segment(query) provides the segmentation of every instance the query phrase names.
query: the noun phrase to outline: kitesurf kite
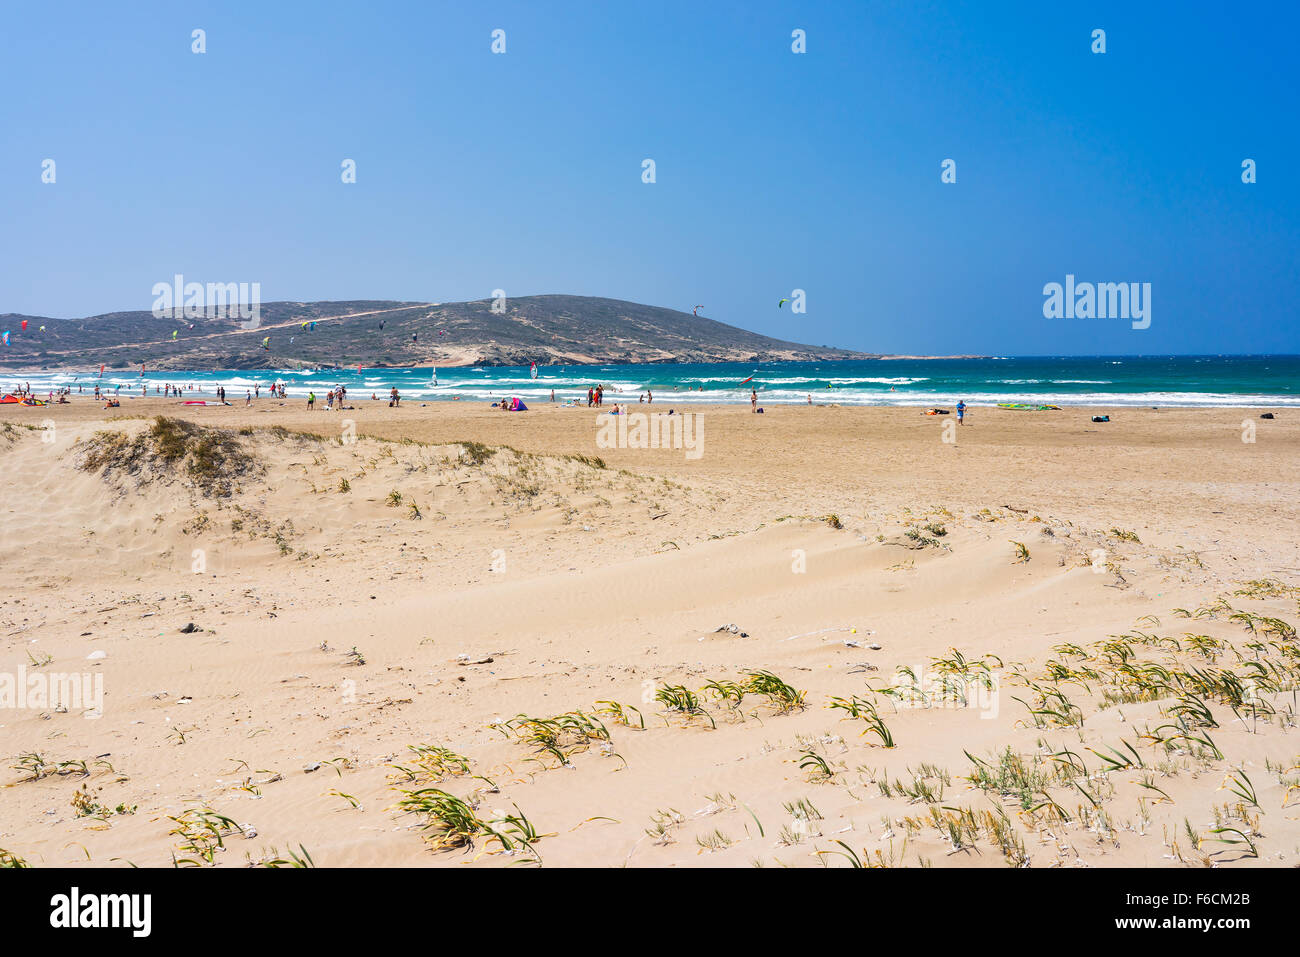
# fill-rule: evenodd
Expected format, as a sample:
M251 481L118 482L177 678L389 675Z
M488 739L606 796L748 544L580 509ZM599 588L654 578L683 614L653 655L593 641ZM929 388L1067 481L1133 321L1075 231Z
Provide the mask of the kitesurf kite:
M788 298L779 299L778 308L781 308L785 302L790 301Z
M698 306L694 307L693 313L697 318L698 316L698 310L704 307L701 305L696 305Z

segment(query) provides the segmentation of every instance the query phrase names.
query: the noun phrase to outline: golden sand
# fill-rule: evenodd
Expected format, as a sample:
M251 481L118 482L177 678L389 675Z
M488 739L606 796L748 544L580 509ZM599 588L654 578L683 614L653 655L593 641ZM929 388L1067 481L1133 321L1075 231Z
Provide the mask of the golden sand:
M961 429L913 409L677 406L704 418L703 451L597 448L597 412L543 404L524 415L450 402L310 412L296 399L203 409L139 398L111 411L80 398L68 407L0 410L0 452L9 484L0 513L0 673L102 675L102 717L44 707L0 709L0 847L36 865L163 865L209 851L191 825L205 809L241 824L210 857L222 866L264 861L304 847L318 866L498 865L530 858L521 835L545 865L651 866L848 865L840 840L863 862L910 866L1294 865L1300 852L1300 749L1293 730L1298 643L1270 618L1297 623L1300 421L1241 410L1109 410L1111 423L1092 424L1089 409L1037 414L975 408ZM79 469L98 430L140 434L159 413L234 432L253 462L224 495L207 494L182 462L139 458L140 471ZM509 856L485 830L467 847L438 850L428 816L399 809L404 790L445 789L514 843ZM751 675L766 670L804 696L788 713ZM901 667L919 676L925 701L888 694ZM543 749L547 725L523 722L581 712L571 725ZM427 744L465 756L469 771L414 751ZM745 691L738 707L706 690L708 684ZM701 712L672 711L684 701L676 687L696 694ZM1264 678L1235 694L1231 676ZM274 426L320 434L323 441L270 430Z

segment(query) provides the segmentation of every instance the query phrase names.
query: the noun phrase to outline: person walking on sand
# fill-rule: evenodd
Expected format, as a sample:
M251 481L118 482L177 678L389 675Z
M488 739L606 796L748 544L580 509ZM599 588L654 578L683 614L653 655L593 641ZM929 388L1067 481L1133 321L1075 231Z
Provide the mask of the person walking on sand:
M956 409L959 426L963 424L964 415L966 410L966 405L963 400L960 400L956 405Z
M751 388L751 411L756 413L757 409L756 405L757 401L757 396L756 389Z
M315 396L314 391L309 391L307 399L307 406L309 410L314 410L314 404L316 400Z
M400 403L400 394L395 386L391 388L390 399L390 405L394 407L398 407Z

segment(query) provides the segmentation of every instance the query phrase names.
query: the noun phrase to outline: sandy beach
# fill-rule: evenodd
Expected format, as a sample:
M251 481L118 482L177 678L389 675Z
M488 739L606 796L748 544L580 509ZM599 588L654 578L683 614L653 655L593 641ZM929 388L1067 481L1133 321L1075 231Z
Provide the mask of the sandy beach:
M98 706L0 708L0 847L33 865L166 866L177 860L237 867L308 853L318 866L496 866L540 860L546 866L1294 866L1300 859L1300 748L1294 737L1300 654L1293 627L1300 616L1300 418L1239 409L971 410L964 426L908 408L693 406L701 451L599 447L597 410L540 405L518 415L453 401L310 412L296 399L196 408L161 399L124 399L118 410L76 396L69 406L0 409L0 459L10 480L1 520L0 674L84 674L103 685ZM474 815L459 831L448 824L450 806ZM194 425L151 427L158 414Z

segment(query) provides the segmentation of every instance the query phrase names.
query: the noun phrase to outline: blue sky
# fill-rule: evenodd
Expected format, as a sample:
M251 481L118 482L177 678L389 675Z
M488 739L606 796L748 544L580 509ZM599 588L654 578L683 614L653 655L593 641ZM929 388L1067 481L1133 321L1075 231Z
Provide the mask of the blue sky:
M1300 214L1296 4L1158 3L563 3L91 3L6 5L0 17L0 311L69 317L150 306L156 281L260 282L263 301L379 298L444 301L553 292L606 296L674 307L792 340L895 353L1073 354L1299 352ZM1043 285L1070 274L1082 281L1152 283L1152 324L1042 317ZM803 316L775 306L797 287L808 294ZM1242 159L1256 160L1258 183L1241 183ZM941 161L956 160L957 183L940 183ZM793 29L807 31L807 54L791 53ZM206 30L207 53L191 53L192 29ZM356 160L357 183L340 182L342 160ZM490 52L493 29L506 30L506 54ZM641 182L642 159L655 159L657 183ZM44 159L55 159L57 182L40 182ZM1106 53L1090 52L1095 28L1106 30Z

